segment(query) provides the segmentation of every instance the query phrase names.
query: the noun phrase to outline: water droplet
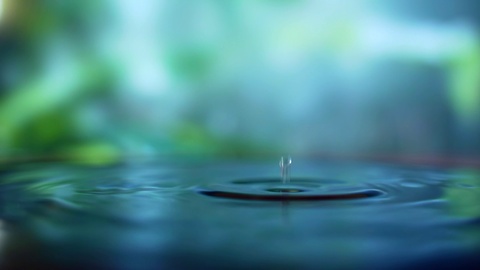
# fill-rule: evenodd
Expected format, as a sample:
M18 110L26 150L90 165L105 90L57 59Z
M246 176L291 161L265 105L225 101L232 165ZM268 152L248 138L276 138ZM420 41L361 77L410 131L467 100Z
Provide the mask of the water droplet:
M282 183L284 184L288 184L290 181L290 177L289 172L290 166L292 163L292 158L289 156L286 157L282 156L279 163L281 174Z

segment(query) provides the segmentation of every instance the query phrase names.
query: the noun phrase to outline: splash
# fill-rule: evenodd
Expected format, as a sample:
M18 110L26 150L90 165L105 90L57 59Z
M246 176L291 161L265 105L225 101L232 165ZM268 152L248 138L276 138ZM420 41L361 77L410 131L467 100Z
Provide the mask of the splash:
M290 167L292 163L292 158L289 156L286 157L282 156L279 162L279 163L281 174L282 183L285 184L291 183L290 182Z

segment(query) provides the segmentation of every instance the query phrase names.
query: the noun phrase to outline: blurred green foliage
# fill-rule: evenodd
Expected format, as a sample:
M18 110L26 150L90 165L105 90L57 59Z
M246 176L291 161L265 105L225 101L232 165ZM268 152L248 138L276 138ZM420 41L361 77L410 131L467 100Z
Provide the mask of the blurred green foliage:
M0 156L7 159L34 156L91 160L95 163L114 161L126 155L159 155L167 154L249 156L288 152L306 155L320 154L337 155L480 155L480 76L480 47L478 17L463 13L447 23L429 14L417 20L393 11L398 1L383 3L369 0L338 2L333 0L315 1L298 0L238 1L124 1L102 0L66 1L56 0L0 0ZM432 14L440 14L449 8L439 4ZM421 11L422 7L405 5L413 11Z

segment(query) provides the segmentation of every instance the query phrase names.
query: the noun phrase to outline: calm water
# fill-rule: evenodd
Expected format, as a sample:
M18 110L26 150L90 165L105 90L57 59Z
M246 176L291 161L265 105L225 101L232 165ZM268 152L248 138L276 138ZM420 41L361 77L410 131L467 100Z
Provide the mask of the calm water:
M472 267L480 264L480 171L476 169L456 168L411 167L379 164L314 161L297 161L292 166L290 183L282 186L276 159L263 162L229 161L189 162L185 161L160 161L126 162L120 165L105 167L88 167L57 163L17 164L0 170L0 262L2 269L277 269L423 269L434 266L438 269Z

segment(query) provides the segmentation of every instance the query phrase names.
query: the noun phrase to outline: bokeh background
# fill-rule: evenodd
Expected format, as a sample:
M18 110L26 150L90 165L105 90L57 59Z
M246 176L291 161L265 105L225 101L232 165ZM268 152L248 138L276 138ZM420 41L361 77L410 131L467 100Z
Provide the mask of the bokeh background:
M127 156L176 155L249 157L267 154L288 153L293 155L370 156L404 156L449 158L480 157L480 2L472 0L385 0L144 0L0 0L0 158L8 160L29 157L55 157L77 159L115 160Z

